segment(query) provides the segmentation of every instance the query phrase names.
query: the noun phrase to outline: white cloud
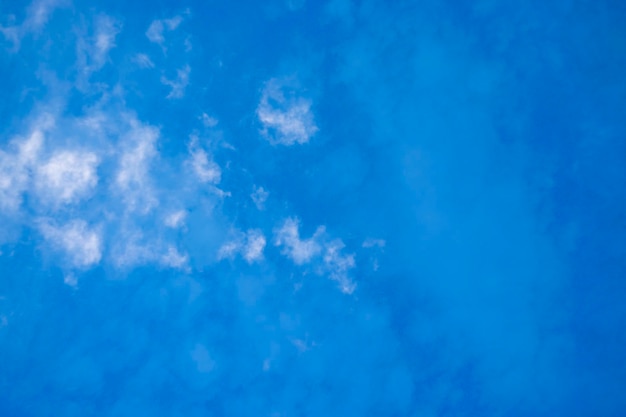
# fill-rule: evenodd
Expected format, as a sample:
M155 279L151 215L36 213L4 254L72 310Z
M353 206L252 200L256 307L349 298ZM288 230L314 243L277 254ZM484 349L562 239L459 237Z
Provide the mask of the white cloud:
M165 243L159 238L151 234L147 236L137 229L127 230L122 229L117 236L114 236L116 242L113 246L111 253L111 258L116 267L124 269L153 263L164 267L187 270L189 258L187 254L181 252L172 244Z
M109 16L101 14L94 17L93 36L79 36L77 43L77 65L81 73L77 81L79 88L84 88L90 75L94 72L99 70L105 65L109 58L109 53L111 49L115 47L115 39L117 35L121 30L121 24L117 21Z
M308 239L301 239L299 233L299 221L294 218L288 218L275 233L275 244L282 247L282 253L289 258L297 265L311 263L319 275L327 275L337 282L342 292L350 295L356 289L356 285L349 276L349 271L354 268L356 264L354 254L342 254L342 250L345 246L341 239L328 240L324 226L319 226L313 236Z
M168 227L173 229L177 229L184 225L184 223L187 213L185 210L178 210L167 215L164 220L164 224Z
M269 192L268 192L262 187L260 187L254 186L253 191L250 196L253 201L255 204L258 210L264 210L265 206L264 205L266 201L269 196Z
M167 19L156 20L152 21L149 27L146 32L146 37L152 42L158 44L162 46L165 41L164 32L167 31L172 31L176 29L180 24L183 20L181 16L178 15L171 18Z
M102 256L102 250L101 233L99 228L89 228L86 222L82 220L74 220L62 226L55 226L48 220L39 221L39 227L41 232L45 238L55 249L63 252L67 255L72 266L79 268L89 268L99 263Z
M36 187L38 195L45 201L55 204L64 204L75 203L81 199L89 195L97 185L98 179L96 168L99 162L98 158L95 154L90 152L68 151L59 151L52 155L50 159L38 168L37 172Z
M14 151L5 152L0 149L0 210L8 212L16 212L19 208L22 202L22 195L28 189L30 181L31 171L37 160L43 146L44 138L44 133L41 129L36 128L29 137L23 140L17 140L10 143Z
M208 153L199 146L197 137L192 135L189 145L189 149L190 157L187 163L191 166L192 170L198 179L203 183L219 184L221 178L221 170L218 164L214 162Z
M368 238L363 241L362 246L364 248L372 248L376 247L380 248L384 248L387 242L383 239Z
M73 273L69 273L64 276L64 283L69 286L72 287L76 288L78 284L78 280L77 276Z
M155 245L149 245L143 242L143 235L137 231L131 231L120 229L116 237L114 235L113 246L110 255L115 267L124 269L146 264L153 261L159 257L156 251Z
M188 263L189 259L187 254L181 254L174 246L169 246L164 254L160 256L160 263L165 266L178 269L186 267Z
M161 83L170 87L172 89L165 98L171 99L175 99L182 98L184 95L185 89L189 83L189 75L191 70L189 65L185 65L185 66L177 70L177 75L175 79L171 80L162 75L161 79Z
M200 117L205 127L213 127L217 126L218 122L219 122L217 118L211 116L206 113L202 113L201 117Z
M251 229L244 233L237 231L233 232L234 236L219 249L218 255L218 259L233 259L237 254L241 254L247 263L251 264L263 259L263 252L266 245L266 239L263 233L258 229Z
M18 50L23 37L31 33L39 33L47 23L53 11L68 4L69 0L34 0L28 7L26 11L26 16L21 24L7 27L0 26L0 32L7 39L12 42L15 50Z
M307 143L318 130L311 109L312 104L310 100L297 96L289 81L272 78L265 84L257 111L257 116L262 125L261 134L273 145L280 144L290 146L290 145Z
M312 258L320 254L322 249L321 245L318 241L320 236L325 232L325 228L321 225L310 239L300 239L299 230L299 223L298 219L292 218L287 218L283 224L275 233L275 246L282 246L282 253L292 259L295 264L300 265L310 262Z
M263 258L263 251L266 245L266 238L260 230L249 230L247 234L247 239L243 254L244 259L249 263L259 260Z
M128 209L134 211L148 212L159 203L152 193L151 180L149 174L151 162L157 155L155 144L159 136L158 130L151 126L146 126L131 118L131 128L122 139L126 148L120 156L119 165L115 180L115 185Z
M109 51L115 46L115 39L121 28L119 22L108 16L104 15L100 15L96 18L95 27L95 31L91 53L94 69L98 69L102 67L107 60Z
M345 247L344 243L339 239L335 239L326 245L326 249L324 255L323 260L325 268L331 279L337 281L342 292L350 294L355 290L356 285L349 277L347 272L355 267L355 260L353 254L345 255L341 254L341 250Z
M133 58L133 60L139 67L144 68L154 68L154 64L148 55L144 53L137 53Z

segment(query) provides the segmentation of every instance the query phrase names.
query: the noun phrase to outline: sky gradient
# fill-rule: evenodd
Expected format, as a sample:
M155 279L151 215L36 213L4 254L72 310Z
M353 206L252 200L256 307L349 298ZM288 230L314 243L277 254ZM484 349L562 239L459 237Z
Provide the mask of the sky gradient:
M395 416L618 417L626 414L626 25L626 3L615 1L477 1L273 0L258 2L35 0L31 3L9 0L0 4L0 417L78 416Z

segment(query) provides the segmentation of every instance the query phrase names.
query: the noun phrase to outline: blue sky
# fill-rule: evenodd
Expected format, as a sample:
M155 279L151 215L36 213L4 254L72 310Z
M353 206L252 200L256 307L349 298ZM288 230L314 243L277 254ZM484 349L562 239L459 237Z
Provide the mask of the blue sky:
M623 416L626 409L626 302L626 50L625 7L618 2L419 2L270 0L263 2L158 2L38 0L0 2L0 416L82 416Z

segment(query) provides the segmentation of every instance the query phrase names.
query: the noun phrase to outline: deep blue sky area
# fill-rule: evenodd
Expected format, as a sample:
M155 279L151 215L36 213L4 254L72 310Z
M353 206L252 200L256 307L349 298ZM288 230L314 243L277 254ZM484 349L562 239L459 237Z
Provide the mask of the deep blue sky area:
M154 1L4 0L0 8L0 417L203 416L618 417L626 415L626 22L626 3L618 1L380 1L376 0Z

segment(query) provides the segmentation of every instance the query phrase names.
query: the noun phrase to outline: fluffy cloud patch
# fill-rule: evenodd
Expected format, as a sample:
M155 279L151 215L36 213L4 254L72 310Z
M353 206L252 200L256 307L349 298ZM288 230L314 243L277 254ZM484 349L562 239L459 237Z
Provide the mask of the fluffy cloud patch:
M218 253L218 259L233 259L238 253L250 264L263 259L263 252L266 245L266 239L263 233L257 229L251 229L244 233L237 231L231 239L221 247Z
M53 248L66 254L72 267L85 269L94 266L100 262L102 255L102 242L100 230L97 228L90 228L84 220L74 220L62 226L56 226L51 222L46 220L40 222L40 231Z
M301 265L310 261L314 257L321 253L322 247L318 241L319 237L325 232L325 228L321 225L310 239L301 239L299 232L299 220L295 218L287 218L282 225L275 233L275 245L282 247L282 253L291 259L296 265Z
M256 112L259 120L262 125L261 134L273 145L279 144L288 146L307 143L314 134L318 131L311 108L312 104L311 100L299 96L289 81L273 78L266 83Z
M356 285L349 276L349 271L356 266L354 254L343 254L342 251L345 246L341 239L335 239L328 241L325 228L321 225L310 239L300 239L299 222L296 218L287 218L282 226L275 231L275 245L283 247L281 253L289 258L297 265L302 265L311 263L319 274L326 275L337 282L342 292L350 295L356 289Z
M44 201L50 202L56 205L63 204L76 203L93 191L98 182L98 178L96 170L99 161L97 156L93 153L89 152L65 151L59 151L52 155L50 159L38 168L37 173L36 187L39 195Z
M192 136L189 146L190 157L187 163L191 168L193 172L200 182L205 183L218 184L221 179L221 170L218 164L213 161L208 152L201 148L198 143L198 137Z

